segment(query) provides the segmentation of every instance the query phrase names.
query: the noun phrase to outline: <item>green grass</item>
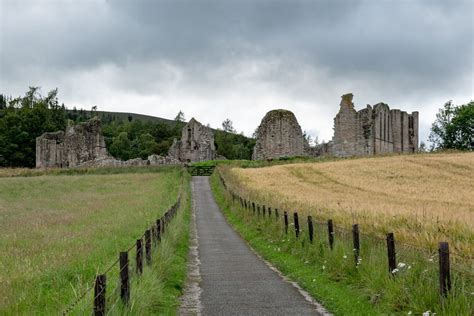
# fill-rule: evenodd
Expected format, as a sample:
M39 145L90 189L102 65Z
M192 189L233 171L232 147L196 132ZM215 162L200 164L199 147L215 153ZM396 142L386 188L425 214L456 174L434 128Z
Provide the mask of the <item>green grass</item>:
M322 224L315 224L315 239L312 245L307 236L306 219L300 218L301 236L297 241L290 225L289 235L285 235L281 218L277 221L274 213L271 219L256 218L251 211L242 209L239 202L233 203L231 197L221 184L217 172L211 177L211 185L215 198L228 220L250 245L267 260L273 264L285 275L296 282L335 315L365 315L396 314L405 315L410 312L414 315L418 315L429 310L440 315L474 315L474 282L471 271L460 272L452 270L453 289L447 298L441 302L438 292L438 266L436 253L425 253L415 249L397 248L397 262L406 264L393 278L388 272L385 244L383 240L379 240L363 235L361 237L361 263L356 266L352 248L351 232L337 229L335 236L335 248L331 251L327 244L327 228ZM290 224L293 218L291 212Z
M189 177L186 173L184 193L181 206L176 215L172 220L161 239L160 243L152 247L152 265L144 265L142 276L137 276L135 272L136 265L134 261L136 252L134 248L129 252L131 287L130 305L124 306L120 298L120 290L117 286L119 281L119 268L115 268L107 274L109 287L116 290L107 292L107 313L111 315L176 315L179 304L179 298L183 291L187 270L187 259L189 244L189 230L191 210L190 187ZM71 314L78 315L86 314L91 311L93 296L91 292Z
M100 273L118 257L118 253L128 248L158 218L174 203L177 197L183 170L179 168L150 168L149 172L144 168L118 168L118 170L96 170L87 174L1 178L0 183L0 246L2 253L0 264L0 314L10 315L23 314L57 314L92 284L96 274ZM141 311L146 309L174 311L185 275L189 213L189 189L186 182L186 197L179 215L171 225L156 256L163 259L155 262L152 269L145 269L144 275L132 291L132 310ZM90 310L93 301L86 296L83 307ZM114 281L114 269L109 284L111 288L109 293L113 295ZM141 290L147 293L142 300L134 299ZM155 290L157 295L148 292L147 288Z

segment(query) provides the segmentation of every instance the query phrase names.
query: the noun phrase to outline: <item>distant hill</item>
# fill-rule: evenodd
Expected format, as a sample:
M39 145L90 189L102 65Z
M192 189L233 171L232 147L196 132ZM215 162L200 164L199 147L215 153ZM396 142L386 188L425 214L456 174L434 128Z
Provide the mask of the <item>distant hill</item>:
M124 120L129 120L130 117L134 120L149 121L157 123L162 123L173 124L176 122L173 120L148 115L133 113L119 112L99 111L98 111L96 112L101 119L108 116L113 117Z

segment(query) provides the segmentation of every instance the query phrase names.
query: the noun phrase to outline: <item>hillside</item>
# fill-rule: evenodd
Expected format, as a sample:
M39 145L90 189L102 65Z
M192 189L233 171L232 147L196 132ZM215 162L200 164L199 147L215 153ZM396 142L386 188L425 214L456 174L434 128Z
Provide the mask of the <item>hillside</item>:
M149 121L155 123L164 123L169 124L171 125L175 123L175 121L171 119L169 119L158 117L147 115L134 113L120 112L101 111L97 111L98 116L102 119L108 117L110 117L121 120L130 120L130 117L132 120Z

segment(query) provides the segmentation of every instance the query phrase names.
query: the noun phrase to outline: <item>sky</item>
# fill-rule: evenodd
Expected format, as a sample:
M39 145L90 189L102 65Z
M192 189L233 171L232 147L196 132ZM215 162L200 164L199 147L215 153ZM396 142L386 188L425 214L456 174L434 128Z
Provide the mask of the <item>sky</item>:
M229 117L238 131L251 136L268 110L283 108L293 111L304 131L327 142L333 135L333 120L339 109L340 96L352 91L356 110L382 101L392 108L420 112L420 139L425 142L437 111L449 99L456 104L465 104L474 98L474 1L453 0L399 1L384 0L280 1L221 1L83 0L0 0L0 93L15 97L25 93L29 86L39 86L45 94L52 89L59 88L59 101L69 108L90 108L96 105L99 110L140 113L173 119L181 109L189 121L191 117L217 128Z

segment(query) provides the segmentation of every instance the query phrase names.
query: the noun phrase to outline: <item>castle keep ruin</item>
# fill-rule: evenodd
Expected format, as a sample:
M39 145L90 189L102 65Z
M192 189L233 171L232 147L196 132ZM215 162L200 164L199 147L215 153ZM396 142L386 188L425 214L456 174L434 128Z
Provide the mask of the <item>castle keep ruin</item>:
M65 132L61 131L50 133L45 133L36 139L36 168L71 167L76 167L86 162L100 158L107 157L107 152L104 138L101 132L101 122L97 117L87 122L76 124L68 124Z
M307 142L304 137L300 126L295 116L291 111L285 110L272 110L266 114L257 130L257 138L252 157L253 160L268 159L273 159L282 157L303 156L307 156L309 147Z
M216 151L214 141L214 133L210 128L203 125L193 118L182 128L182 133L181 140L175 140L169 150L169 156L182 162L197 162L215 159Z
M379 103L373 106L368 105L365 109L358 111L354 110L354 105L352 101L353 95L350 93L342 96L340 105L340 109L334 120L334 136L330 147L329 152L335 156L341 157L371 155L389 153L412 153L418 151L418 112L409 113L396 109L390 109L387 104Z

